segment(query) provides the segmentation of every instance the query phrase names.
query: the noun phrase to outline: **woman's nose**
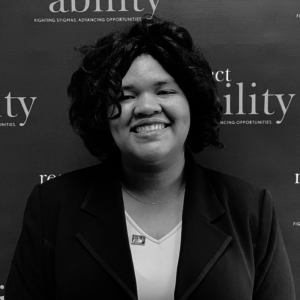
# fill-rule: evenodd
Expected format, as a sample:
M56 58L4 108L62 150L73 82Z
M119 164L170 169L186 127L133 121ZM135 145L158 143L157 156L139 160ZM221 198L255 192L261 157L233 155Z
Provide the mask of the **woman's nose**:
M155 95L147 93L146 93L144 94L143 94L138 97L138 101L136 101L136 105L134 111L134 115L138 116L139 115L151 115L161 113L162 109Z

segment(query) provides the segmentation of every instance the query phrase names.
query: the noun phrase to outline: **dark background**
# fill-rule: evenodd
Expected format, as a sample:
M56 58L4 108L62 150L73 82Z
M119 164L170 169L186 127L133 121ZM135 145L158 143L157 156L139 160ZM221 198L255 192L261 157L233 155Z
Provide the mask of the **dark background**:
M225 145L223 150L207 149L196 158L203 165L238 176L270 190L273 196L291 263L298 295L300 295L300 266L299 261L300 241L299 237L300 221L300 184L296 184L296 173L300 173L299 99L300 95L300 2L290 0L283 1L251 0L205 1L153 0L157 6L155 15L170 18L188 29L198 45L202 47L215 72L229 70L228 76L219 72L220 99L226 107L226 95L230 95L232 115L224 115L224 121L232 121L236 124L225 124L221 126L221 138ZM87 151L80 140L72 131L68 123L68 112L69 100L65 92L72 73L78 67L79 57L72 47L95 40L99 35L132 23L127 21L108 21L107 18L140 18L145 13L153 13L150 0L137 0L139 12L134 10L133 1L125 0L127 12L118 11L121 7L121 0L100 0L102 12L94 12L96 0L74 0L77 10L83 10L85 3L91 2L86 12L71 12L71 0L61 0L68 12L53 13L48 9L51 3L56 2L55 9L59 9L60 3L51 0L5 0L0 3L0 165L0 297L4 295L4 285L21 226L23 212L28 195L35 184L62 173L98 163ZM275 122L282 119L283 112L276 96L270 96L268 104L269 115L264 111L266 90L270 94L281 95L286 108L290 99L289 94L294 94L283 120L279 125ZM36 97L25 126L20 126L26 118L20 101L16 98L11 98L11 116L7 110L7 95L14 97L25 97L25 103L28 110L32 102L31 97ZM77 22L80 18L104 18L104 22ZM256 115L251 114L251 96L256 94ZM238 113L241 100L239 86L243 86L243 115ZM270 124L237 124L243 121L264 121ZM57 22L57 18L73 18L76 22ZM36 22L47 18L55 19L55 22ZM107 11L109 1L113 3L113 12Z

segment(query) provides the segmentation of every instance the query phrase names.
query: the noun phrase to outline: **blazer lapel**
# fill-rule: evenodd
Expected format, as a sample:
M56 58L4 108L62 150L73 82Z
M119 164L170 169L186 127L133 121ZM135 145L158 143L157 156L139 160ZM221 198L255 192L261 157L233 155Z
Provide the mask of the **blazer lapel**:
M137 299L137 290L133 264L128 237L123 203L119 168L117 163L113 162L111 158L102 163L101 170L90 187L90 189L83 203L81 208L92 216L90 223L76 234L77 237L95 259L121 286L131 299Z
M210 182L206 179L200 166L196 164L190 154L187 154L186 158L186 191L182 221L182 229L181 246L177 272L175 295L175 300L182 300L187 299L194 290L202 281L224 251L230 242L231 237L213 226L211 222L221 216L225 211L219 203L215 195Z
M133 264L127 232L121 186L119 164L110 159L102 163L101 170L92 184L82 205L82 209L91 216L91 221L75 235L95 259L124 290L132 300L137 300L137 289ZM175 300L185 300L202 281L231 241L231 237L218 229L211 223L223 214L224 210L217 200L210 182L206 179L200 166L196 164L190 154L186 155L186 192L182 220L182 232L180 253L178 265L175 292Z

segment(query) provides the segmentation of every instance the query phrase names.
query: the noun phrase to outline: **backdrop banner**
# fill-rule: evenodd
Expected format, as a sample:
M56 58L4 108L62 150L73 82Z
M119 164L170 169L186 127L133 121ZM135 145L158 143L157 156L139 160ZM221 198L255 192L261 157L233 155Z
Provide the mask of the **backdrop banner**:
M207 149L196 157L197 161L205 166L243 178L257 185L269 189L273 197L295 280L296 292L300 296L300 133L300 83L300 0L247 0L243 1L199 0L180 1L176 0L38 0L15 1L2 0L0 4L0 58L0 151L1 155L0 182L0 228L1 232L0 253L0 300L4 300L5 283L20 230L25 204L30 192L35 184L42 183L66 172L95 164L99 161L89 154L79 137L75 135L69 124L68 115L69 100L66 91L72 74L78 66L80 57L73 47L94 41L99 36L137 21L146 13L170 19L187 28L212 65L214 78L219 82L219 95L224 107L224 116L221 127L221 140L225 146L222 150Z

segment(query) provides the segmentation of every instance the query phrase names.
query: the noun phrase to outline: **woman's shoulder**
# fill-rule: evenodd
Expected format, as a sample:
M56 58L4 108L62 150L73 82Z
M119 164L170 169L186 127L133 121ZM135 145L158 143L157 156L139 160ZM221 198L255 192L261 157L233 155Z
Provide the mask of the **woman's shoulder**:
M90 181L100 170L101 172L101 164L97 164L99 165L95 165L83 168L60 174L60 175L41 184L40 185L41 188L47 190L51 190L57 188L62 188L60 187L66 188L70 186L74 189L74 185L76 186L84 184L84 183Z
M54 191L53 192L69 191L69 190L73 191L81 188L85 186L90 184L91 182L97 178L102 179L100 178L107 175L107 162L105 161L98 164L80 169L75 170L68 172L62 174L41 184L40 185L40 190L48 192Z
M208 168L198 165L202 170L206 178L208 178L212 183L215 186L222 189L223 188L225 189L234 191L236 193L243 192L246 190L253 193L260 193L263 188L264 190L264 188L249 181L243 178L230 174L220 171Z
M62 174L59 176L36 186L31 193L31 197L38 199L39 202L43 211L55 211L60 210L64 207L79 207L89 191L94 182L97 181L98 186L107 175L109 169L106 163L104 162L96 165L76 170Z
M271 193L265 188L248 181L242 178L229 174L200 166L199 166L202 170L205 177L221 205L227 210L238 212L238 211L242 214L248 215L251 214L260 214L261 209L266 209L270 211L273 209L273 203Z

